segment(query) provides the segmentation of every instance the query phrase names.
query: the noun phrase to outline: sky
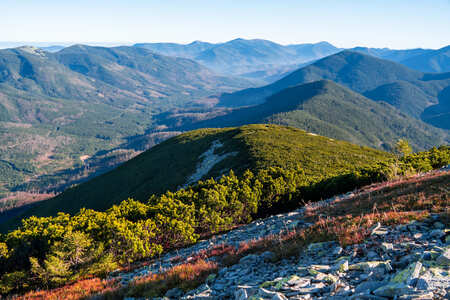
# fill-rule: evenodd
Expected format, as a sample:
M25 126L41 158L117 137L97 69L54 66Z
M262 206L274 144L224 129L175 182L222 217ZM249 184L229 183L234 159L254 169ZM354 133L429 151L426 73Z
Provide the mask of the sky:
M197 40L212 42L222 42L237 38L258 38L271 40L283 44L305 43L327 41L339 47L347 48L356 46L385 47L400 49L421 47L436 49L450 44L450 0L251 0L79 0L75 1L57 0L0 0L0 41L7 42L63 44L81 43L106 45L129 44L141 42L168 42L187 43Z

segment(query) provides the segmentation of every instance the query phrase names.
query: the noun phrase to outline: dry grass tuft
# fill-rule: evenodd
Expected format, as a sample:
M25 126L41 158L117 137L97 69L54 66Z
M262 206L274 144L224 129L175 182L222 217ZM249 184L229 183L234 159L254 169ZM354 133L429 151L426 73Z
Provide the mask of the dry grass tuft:
M92 279L88 279L76 282L76 283L59 288L47 291L35 291L31 292L19 297L15 297L11 299L18 300L63 300L71 300L86 299L91 297L99 293L107 293L115 291L120 288L120 284L115 281L109 280L102 280L98 278L94 278Z
M155 297L162 296L169 290L176 287L186 291L193 289L204 283L210 274L217 272L218 268L217 263L200 259L193 263L188 263L179 265L162 274L153 274L138 279L132 283L126 292L122 291L126 296L151 297Z

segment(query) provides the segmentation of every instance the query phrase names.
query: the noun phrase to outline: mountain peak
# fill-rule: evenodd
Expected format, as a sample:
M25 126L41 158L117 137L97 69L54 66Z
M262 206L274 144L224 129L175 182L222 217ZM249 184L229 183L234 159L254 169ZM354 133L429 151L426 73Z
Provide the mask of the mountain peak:
M186 45L190 46L203 45L209 45L210 43L199 40L196 40L192 42Z
M42 56L46 56L46 52L41 49L37 47L31 46L22 46L15 49L17 49L17 50L29 53L35 55Z

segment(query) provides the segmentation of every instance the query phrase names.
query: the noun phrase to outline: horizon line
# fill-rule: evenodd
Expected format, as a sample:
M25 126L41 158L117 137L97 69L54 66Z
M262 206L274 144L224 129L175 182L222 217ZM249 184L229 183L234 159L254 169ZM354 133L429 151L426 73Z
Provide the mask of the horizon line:
M199 40L195 40L188 42L164 41L0 41L0 48L10 48L7 44L11 44L12 48L24 46L45 47L58 46L66 47L74 45L87 45L108 47L125 46L132 46L136 44L152 44L156 43L167 44L171 44L188 45L197 42L207 43L216 45L238 40L258 40L267 41L284 46L296 45L311 44L327 43L337 48L342 49L348 49L360 47L365 48L400 50L422 49L431 50L438 50L449 46L450 44L443 43L440 47L436 48L420 47L422 46L403 48L391 48L387 46L382 47L357 44L350 47L342 47L328 41L324 40L313 42L302 42L282 43L267 39L261 38L235 38L229 40L214 42ZM6 47L2 47L3 43Z

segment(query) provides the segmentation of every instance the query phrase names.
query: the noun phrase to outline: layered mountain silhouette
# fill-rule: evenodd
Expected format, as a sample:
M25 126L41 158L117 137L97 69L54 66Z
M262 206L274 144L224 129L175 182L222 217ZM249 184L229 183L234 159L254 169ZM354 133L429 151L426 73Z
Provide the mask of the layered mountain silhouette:
M423 55L424 54L433 52L435 50L429 49L416 48L414 49L404 49L400 50L385 48L379 48L357 47L347 49L350 51L359 52L365 54L392 61L401 63L403 61L411 58L412 59L417 56Z
M311 44L288 45L286 46L269 41L260 39L248 40L240 38L223 43L213 44L201 42L195 42L185 45L169 43L155 43L137 44L134 46L144 48L166 55L190 58L218 72L231 75L239 75L250 78L263 79L267 81L274 77L263 73L270 70L273 72L282 66L277 74L284 74L295 69L299 64L318 59L339 51L339 49L326 42Z
M433 127L411 117L390 105L384 102L376 102L329 80L320 80L310 83L302 84L287 88L271 96L263 103L252 107L236 109L226 115L193 124L191 128L236 126L254 123L272 123L293 126L318 134L378 148L390 149L390 145L401 138L408 139L415 149L421 149L428 148L441 143L448 142L448 134L443 131Z
M450 85L450 79L449 74L426 74L406 67L397 63L356 52L347 51L342 52L329 56L300 69L273 83L259 88L251 88L228 94L223 94L220 99L220 105L228 107L234 107L252 105L263 103L268 97L286 88L300 84L324 79L333 81L349 88L356 92L361 93L376 101L386 101L405 113L417 118L426 107L438 103L438 93Z
M172 96L177 97L181 92L185 96L200 95L206 90L214 90L229 87L239 87L243 83L221 76L217 75L192 60L162 56L142 48L130 47L116 47L112 48L75 45L54 53L50 53L36 48L28 47L0 50L0 84L7 84L18 89L54 97L92 99L124 98L138 100L167 98Z
M266 76L265 71L272 70L272 74L278 68L283 67L277 75L280 79L284 70L293 71L300 63L311 62L344 50L336 47L326 42L307 44L281 45L270 41L258 39L248 40L239 38L228 42L215 44L198 41L187 44L165 43L145 43L135 44L135 46L145 48L160 54L171 56L190 58L218 72L227 74L240 75L244 77L262 79L267 82L276 77ZM375 57L400 63L412 69L423 72L450 72L449 46L437 50L417 48L413 49L400 49L357 47L351 48L346 50L361 53Z
M450 72L450 46L447 46L440 49L426 52L420 55L409 58L400 62L411 68L419 70L425 72L438 72L436 73L445 72Z

